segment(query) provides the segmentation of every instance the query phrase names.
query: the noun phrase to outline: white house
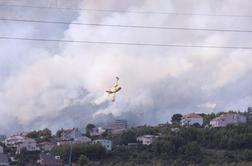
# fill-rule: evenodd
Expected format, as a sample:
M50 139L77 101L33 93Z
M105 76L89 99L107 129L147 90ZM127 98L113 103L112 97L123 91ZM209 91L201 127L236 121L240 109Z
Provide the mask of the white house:
M181 121L182 125L192 125L199 124L201 127L203 124L203 117L198 114L194 113L191 113L183 116Z
M246 123L247 119L246 116L238 114L239 113L225 113L223 114L218 117L217 117L210 121L210 125L213 127L224 127L228 125L229 124L233 124Z
M153 143L156 138L157 140L158 136L152 135L144 135L142 136L137 137L137 141L143 144L144 145L149 145Z
M17 145L23 142L25 138L21 136L17 135L12 135L14 136L11 136L6 139L5 140L5 145L8 147L17 147Z
M73 140L77 138L82 136L82 133L77 129L79 128L74 128L70 129L67 129L62 131L61 135L61 139L64 140Z
M17 144L17 149L16 153L19 154L21 153L21 149L24 148L26 148L27 151L36 151L40 150L38 146L37 145L36 141L35 140L30 138L26 138L22 143Z
M95 127L90 133L91 136L97 136L101 135L105 132L107 132L105 131L107 130L102 127Z
M110 140L104 139L100 139L98 140L94 140L94 143L99 143L105 148L106 148L107 151L111 151L112 149L112 141Z

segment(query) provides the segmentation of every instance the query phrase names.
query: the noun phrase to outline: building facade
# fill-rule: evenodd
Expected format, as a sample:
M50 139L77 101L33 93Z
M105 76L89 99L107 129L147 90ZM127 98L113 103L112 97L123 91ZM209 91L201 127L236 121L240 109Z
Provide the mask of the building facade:
M252 107L248 107L248 111L247 109L248 115L248 119L252 119Z
M90 133L91 136L97 136L101 135L106 132L106 131L107 130L102 127L95 127Z
M73 140L77 138L82 136L82 133L77 129L79 128L75 128L71 129L67 129L62 131L61 135L61 139L64 140Z
M23 142L25 138L21 136L17 135L12 135L14 136L11 136L6 139L5 140L5 145L8 147L17 147L17 145Z
M0 142L3 142L3 144L6 138L6 135L0 135Z
M158 137L159 136L151 135L145 135L137 137L137 141L144 145L151 145Z
M23 142L18 144L17 146L17 150L16 153L19 154L21 153L22 148L24 148L28 151L39 151L40 149L37 145L36 141L35 140L30 138L25 138Z
M195 125L197 124L201 126L203 125L203 117L198 114L194 113L191 113L183 116L181 121L182 125Z
M39 142L37 146L41 149L40 150L44 152L48 152L52 150L52 148L56 145L50 142L41 142L40 144Z
M94 143L100 143L107 151L111 151L112 149L112 141L111 140L103 139L98 139L100 140L95 140Z
M218 117L217 117L210 121L210 126L213 127L224 127L230 124L233 124L246 123L247 119L246 116L238 114L239 113L225 113L223 114Z
M123 119L119 120L120 119L116 120L110 125L109 129L110 129L112 133L116 133L121 132L125 130L127 130L128 127L127 120L121 120Z

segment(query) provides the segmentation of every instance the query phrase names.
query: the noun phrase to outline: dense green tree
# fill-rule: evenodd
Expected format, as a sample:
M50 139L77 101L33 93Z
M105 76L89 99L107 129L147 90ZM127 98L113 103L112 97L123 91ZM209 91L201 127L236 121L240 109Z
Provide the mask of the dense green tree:
M60 138L63 131L63 129L61 129L56 132L56 137Z
M78 166L86 166L90 165L90 162L88 158L84 155L80 155L80 157L78 159Z
M20 154L17 155L18 163L18 164L22 166L23 165L27 165L29 162L31 165L35 165L37 160L39 159L39 151L29 152L29 150L28 152L26 148L23 148L20 150Z
M33 139L42 138L50 138L51 136L51 130L47 129L49 128L44 128L46 129L35 131L29 132L26 136L30 138L35 138Z
M41 131L40 132L40 137L44 137L49 138L52 136L52 133L50 129L46 128Z
M184 159L189 160L196 161L196 162L200 160L201 160L202 154L201 149L198 143L196 142L192 142L188 143L185 145L179 148L179 152L184 156Z
M124 131L120 137L121 139L120 140L120 144L128 145L126 144L131 143L137 142L136 141L136 136L135 132L134 132L131 130L126 130L128 131Z
M140 136L148 134L154 135L158 134L159 131L157 127L150 126L144 125L145 126L141 126L131 129L135 132L136 136Z
M174 114L171 119L172 124L174 124L179 125L181 122L183 116L180 114Z
M207 114L203 114L205 113L201 114L201 115L203 118L203 126L209 125L210 121L216 117L216 114L215 113Z
M93 124L87 124L86 129L86 134L89 135L90 135L90 131L91 133L95 127L96 128L97 127Z
M29 132L26 136L29 138L38 138L39 137L39 133L36 131L31 131L33 132Z
M83 155L87 156L90 160L96 160L104 158L106 155L106 150L102 145L98 144L90 144L85 143L81 144L73 144L72 147L72 160L76 162L82 154ZM55 155L60 155L63 160L68 161L70 152L70 145L64 145L60 146L57 146L52 149L52 153Z
M175 147L171 142L163 140L159 140L155 141L152 145L151 148L155 154L156 153L158 155L162 154L167 155L172 155L176 153L176 151Z

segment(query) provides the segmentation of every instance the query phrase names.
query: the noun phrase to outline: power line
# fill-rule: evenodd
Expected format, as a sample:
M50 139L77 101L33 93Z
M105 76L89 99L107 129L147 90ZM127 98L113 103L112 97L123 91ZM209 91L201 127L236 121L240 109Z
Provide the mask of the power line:
M0 21L4 21L19 22L37 23L48 24L52 24L71 25L88 26L92 26L109 27L113 27L126 28L130 28L147 29L151 29L170 30L176 30L195 31L201 31L220 32L228 32L245 33L251 33L252 31L252 30L245 30L227 29L220 29L202 28L194 28L176 27L172 27L154 26L150 26L134 25L130 25L112 24L94 23L90 23L72 22L54 21L38 20L20 19L4 18L0 18Z
M169 15L194 16L198 16L217 17L233 17L248 18L252 18L252 15L248 15L224 14L216 14L198 13L180 12L167 12L149 11L134 11L124 10L106 9L96 9L78 8L59 7L55 7L37 6L26 5L8 4L0 4L0 7L7 7L26 8L43 9L60 10L79 11L87 12L91 12L108 13L125 13L140 14L144 14L163 15Z
M145 43L140 43L122 42L118 42L100 41L94 41L76 40L53 39L35 38L16 37L14 37L0 36L0 40L12 40L29 41L48 42L54 42L71 43L90 44L110 45L120 45L139 46L143 46L162 47L168 47L187 48L201 48L220 49L237 49L248 50L252 50L252 47L243 47L237 46L239 47L233 46L221 46L203 45L193 45L175 44L163 44Z

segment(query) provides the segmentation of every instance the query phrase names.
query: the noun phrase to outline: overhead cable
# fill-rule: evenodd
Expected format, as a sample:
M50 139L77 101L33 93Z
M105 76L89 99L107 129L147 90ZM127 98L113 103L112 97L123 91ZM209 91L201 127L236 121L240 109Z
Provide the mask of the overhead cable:
M162 47L169 47L188 48L200 48L219 49L237 49L248 50L252 50L252 47L246 46L223 46L205 45L194 45L176 44L165 44L147 43L143 43L125 42L120 42L102 41L96 41L80 40L76 40L58 39L54 39L36 38L16 37L4 36L0 36L0 40L12 40L29 41L48 42L56 42L71 43L90 44L109 45L120 45L139 46L143 46Z
M226 29L208 28L200 28L182 27L176 27L158 26L154 26L136 25L131 25L115 24L97 23L91 23L73 22L55 21L40 20L22 19L4 18L0 18L0 21L22 22L31 23L53 24L70 25L89 26L110 27L129 28L147 29L151 29L170 30L176 30L195 31L202 31L221 32L226 32L245 33L251 33L252 31L252 30L246 30L230 29Z
M142 14L163 15L169 15L188 16L198 16L217 17L235 17L248 18L252 18L252 16L250 15L229 14L220 14L202 13L184 12L180 12L156 11L139 11L125 10L107 9L97 9L79 8L62 7L44 6L35 6L29 5L11 4L0 4L0 7L6 7L25 8L41 9L60 10L77 11L90 12L109 13L123 13Z

